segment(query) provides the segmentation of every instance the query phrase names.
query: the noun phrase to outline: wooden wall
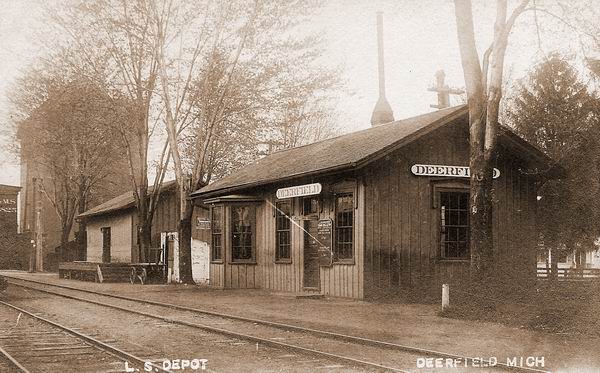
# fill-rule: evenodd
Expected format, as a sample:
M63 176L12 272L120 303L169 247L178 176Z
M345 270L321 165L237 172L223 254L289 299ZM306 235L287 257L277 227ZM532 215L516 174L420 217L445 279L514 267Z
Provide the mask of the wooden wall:
M224 263L210 263L210 284L215 287L232 288L260 288L284 292L301 292L303 288L303 240L301 207L298 199L293 204L294 223L292 229L291 263L276 263L275 258L275 215L273 205L277 188L319 182L324 186L321 195L323 206L319 218L334 218L332 186L343 180L353 180L356 196L354 231L354 262L350 264L334 264L330 267L320 267L320 291L327 295L356 298L377 297L406 293L439 296L441 283L462 284L469 278L469 260L444 260L440 259L439 230L439 208L435 207L432 198L435 186L451 183L468 189L468 179L416 176L409 170L413 164L468 165L469 150L467 122L463 120L455 122L436 130L425 137L354 172L341 175L295 180L259 190L248 190L243 193L264 199L256 205L256 264L234 264L230 262L230 211L226 204L224 231ZM535 226L536 180L522 171L528 165L507 148L501 150L496 166L502 173L494 182L494 230L496 271L505 278L525 286L527 279L535 279Z
M433 207L432 196L435 182L447 182L449 178L414 176L409 169L414 164L468 165L468 132L466 123L458 122L437 130L428 136L405 147L369 167L365 174L365 257L364 261L365 295L375 297L408 292L419 294L425 292L436 295L440 292L442 282L463 283L468 276L469 262L441 260L439 244L439 209ZM494 181L495 194L494 215L494 237L497 248L496 256L499 271L508 277L528 274L528 269L535 277L535 251L531 244L535 240L534 215L536 198L534 179L519 171L523 163L508 155L498 159L497 167L502 175ZM464 183L468 188L468 178L463 181L456 179L455 183Z
M210 274L209 285L219 288L260 288L260 275L259 262L262 251L258 236L256 239L256 263L235 263L231 261L231 212L230 205L224 205L223 246L223 263L210 262ZM256 204L256 228L255 232L260 232L264 224L258 217L261 216L261 206Z
M334 264L329 267L320 266L321 293L333 296L357 298L361 299L364 295L363 288L364 247L364 186L361 180L356 180L354 191L356 204L354 214L354 230L353 234L354 248L354 260L353 264ZM325 204L324 215L320 218L329 218L335 221L333 199L327 199L329 205ZM301 244L300 248L304 247L302 241Z
M87 222L86 230L87 232L87 256L86 260L92 262L102 262L102 237L101 228L106 227L111 227L111 262L131 262L132 233L132 210L126 210L117 215L107 215L91 218Z
M262 229L259 232L259 239L256 244L262 249L259 256L259 261L263 274L261 284L262 288L283 292L301 292L303 281L303 252L302 248L303 240L302 221L298 219L293 220L298 224L292 224L291 239L292 243L291 250L291 263L276 263L275 258L275 211L271 204L275 204L276 199L273 192L263 196L270 202L261 205L259 217L257 220L263 221ZM300 216L300 204L296 202L292 204L293 210L293 215L296 217Z
M174 190L170 190L161 193L157 208L155 214L152 226L152 247L160 247L161 239L160 241L161 232L176 232L179 219L179 202L177 196L179 195Z
M226 252L224 263L211 263L210 282L212 286L230 288L262 288L275 291L299 293L303 291L304 272L304 233L302 229L303 223L300 200L296 198L293 202L293 220L291 236L291 263L283 263L275 261L275 212L274 207L276 186L270 190L259 194L265 201L256 205L256 264L235 264L230 262L230 208L225 205L225 227L223 235ZM354 180L351 181L358 205L354 213L354 262L350 264L335 263L330 267L320 267L320 292L332 296L363 298L362 273L363 264L364 220L364 186ZM298 185L309 182L322 182L323 186L322 198L323 208L319 215L320 219L333 218L333 196L331 187L343 178L338 179L324 178L323 180L301 181L291 183L290 185Z

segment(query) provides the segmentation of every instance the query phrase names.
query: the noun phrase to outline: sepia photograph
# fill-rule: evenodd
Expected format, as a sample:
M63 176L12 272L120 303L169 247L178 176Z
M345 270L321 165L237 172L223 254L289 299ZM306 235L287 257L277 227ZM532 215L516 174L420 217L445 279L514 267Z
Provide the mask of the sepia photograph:
M600 0L0 0L0 373L283 372L347 372L460 373L465 372L600 373Z

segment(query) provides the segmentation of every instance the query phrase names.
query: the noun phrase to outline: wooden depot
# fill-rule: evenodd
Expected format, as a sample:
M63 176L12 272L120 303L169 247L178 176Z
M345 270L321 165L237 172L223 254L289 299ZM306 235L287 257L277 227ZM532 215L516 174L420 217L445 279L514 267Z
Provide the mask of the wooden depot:
M439 298L441 285L468 281L470 261L468 246L470 170L463 165L469 164L469 147L468 108L460 106L386 124L304 146L273 153L193 193L192 197L197 205L210 207L212 213L210 246L211 250L209 285L219 288L260 288L274 291L302 293L308 291L338 297L364 298L410 293L423 297L429 294ZM550 159L507 128L499 138L499 149L495 165L493 220L494 257L500 273L525 285L536 278L535 223L536 191L547 179L561 177L563 171Z

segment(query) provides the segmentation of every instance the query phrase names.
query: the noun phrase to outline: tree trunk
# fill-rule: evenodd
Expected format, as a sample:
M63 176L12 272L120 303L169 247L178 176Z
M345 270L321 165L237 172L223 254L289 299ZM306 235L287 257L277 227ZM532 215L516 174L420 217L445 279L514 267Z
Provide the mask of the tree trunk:
M470 190L471 196L470 203L471 215L470 243L471 257L471 278L474 284L482 284L488 282L492 279L494 262L493 257L493 236L492 213L492 177L488 176L482 177L482 175L491 175L493 169L490 163L482 156L473 158L472 157L470 166L472 174Z
M180 221L178 222L179 240L179 247L180 259L179 263L180 277L181 282L185 284L194 284L192 272L191 244L192 234L192 218L194 209L194 205L192 201L186 198L185 205L185 210Z
M86 223L83 219L78 221L78 230L75 238L77 250L76 260L87 260L87 240ZM87 201L84 193L80 185L80 194L78 206L78 214L81 214L87 210Z
M147 261L147 254L151 245L151 234L152 236L151 221L149 224L147 220L141 222L138 226L138 258L139 262L144 263ZM143 218L138 213L138 218Z
M69 236L71 228L70 224L69 226L63 226L61 231L60 252L58 256L59 261L72 261L71 254L70 256L68 244L69 242Z

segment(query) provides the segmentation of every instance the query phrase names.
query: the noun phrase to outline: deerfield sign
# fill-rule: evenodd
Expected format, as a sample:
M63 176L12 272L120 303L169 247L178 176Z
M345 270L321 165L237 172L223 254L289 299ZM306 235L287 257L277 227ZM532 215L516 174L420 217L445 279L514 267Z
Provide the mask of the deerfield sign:
M433 165L416 164L411 167L411 171L414 175L419 176L427 176L450 177L462 177L466 178L470 177L470 168L466 166ZM493 172L493 178L500 178L500 170L494 167Z
M311 184L301 185L278 189L276 193L277 198L281 199L306 196L320 194L323 186L319 183L313 183Z

